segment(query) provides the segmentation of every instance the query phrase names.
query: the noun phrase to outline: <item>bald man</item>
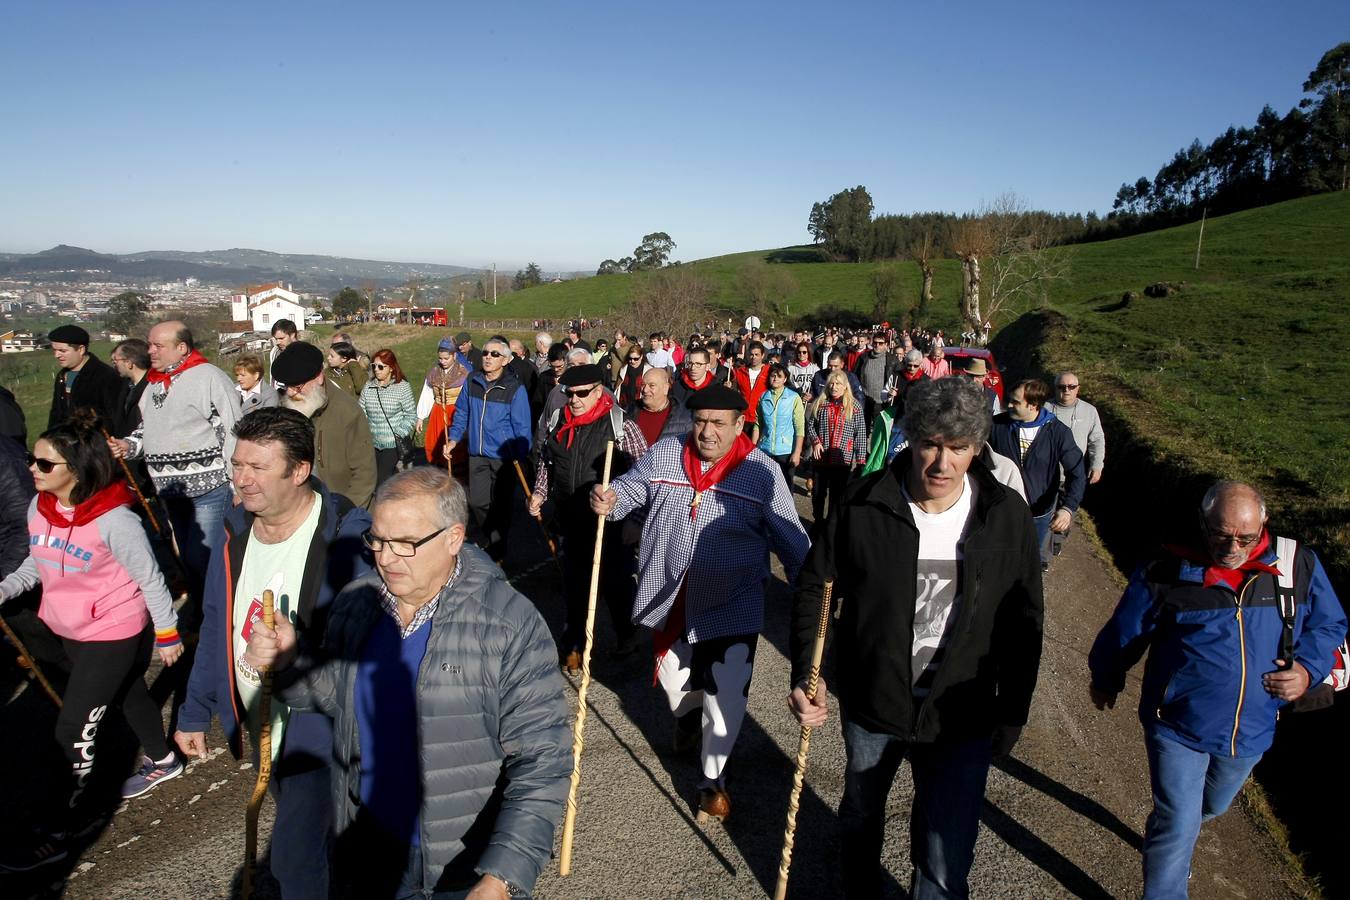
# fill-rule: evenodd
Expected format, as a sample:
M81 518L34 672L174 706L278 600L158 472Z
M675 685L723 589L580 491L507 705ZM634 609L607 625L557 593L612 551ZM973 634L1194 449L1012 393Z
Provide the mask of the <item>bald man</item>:
M148 333L148 353L152 367L146 376L150 384L140 399L141 425L126 438L109 441L114 456L143 459L171 523L194 600L199 602L212 546L220 541L224 511L232 500L230 460L234 450L233 426L241 416L240 396L229 376L209 363L195 347L193 334L182 321L168 320L156 323ZM186 630L195 631L201 608L195 605L184 612Z
M627 413L641 431L649 446L662 438L673 436L680 437L688 434L692 422L689 410L674 402L672 395L673 379L668 368L651 368L641 376L639 399L628 407Z
M1346 616L1315 553L1291 539L1271 535L1266 527L1267 511L1259 491L1247 484L1226 480L1211 487L1201 502L1198 540L1190 547L1168 547L1166 555L1135 572L1115 611L1098 636L1089 657L1091 702L1100 710L1113 707L1129 670L1147 651L1139 710L1145 733L1153 792L1153 810L1147 821L1143 853L1144 896L1151 898L1185 897L1193 850L1202 822L1225 812L1260 758L1271 745L1279 712L1329 676L1335 656L1346 635Z

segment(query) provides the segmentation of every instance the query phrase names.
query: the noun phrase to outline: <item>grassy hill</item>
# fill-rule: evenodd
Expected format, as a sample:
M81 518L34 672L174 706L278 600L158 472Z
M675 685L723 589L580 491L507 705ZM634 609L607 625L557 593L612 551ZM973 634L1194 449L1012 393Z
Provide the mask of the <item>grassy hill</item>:
M708 279L715 287L710 303L722 318L729 315L738 321L755 312L767 325L775 317L763 310L751 308L735 288L736 273L747 263L758 260L786 267L800 287L789 303L793 317L825 305L870 312L874 304L870 275L881 263L839 263L818 261L818 251L807 246L747 252L684 263L683 267ZM617 324L641 331L642 323L627 323L622 314L638 276L621 274L543 285L502 296L491 315L521 319L545 318L563 321L583 315L589 318L601 316ZM960 270L955 260L938 263L935 279L935 295L947 301L935 301L929 322L934 327L960 331L955 301L960 285ZM911 264L903 268L910 275L888 314L897 321L917 299L921 284L918 268ZM471 307L470 315L479 316L486 307ZM778 327L787 327L789 323L779 320Z

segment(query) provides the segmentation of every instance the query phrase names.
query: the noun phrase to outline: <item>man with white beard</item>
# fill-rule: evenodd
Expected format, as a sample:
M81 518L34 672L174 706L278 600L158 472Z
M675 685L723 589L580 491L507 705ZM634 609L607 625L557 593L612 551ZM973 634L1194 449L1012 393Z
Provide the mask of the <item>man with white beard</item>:
M327 391L324 381L324 356L321 350L307 343L293 342L277 356L272 368L272 376L287 386L282 406L299 411L313 422L315 433L315 452L314 473L332 491L345 496L357 507L368 508L376 483L376 473L374 447L367 419L355 399L341 391Z

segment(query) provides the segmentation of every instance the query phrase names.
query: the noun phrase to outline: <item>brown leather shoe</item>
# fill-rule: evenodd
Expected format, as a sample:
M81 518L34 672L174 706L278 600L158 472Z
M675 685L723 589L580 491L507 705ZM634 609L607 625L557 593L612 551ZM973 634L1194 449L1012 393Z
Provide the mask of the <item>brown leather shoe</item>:
M724 789L712 788L702 788L699 793L699 810L697 816L698 824L703 825L710 819L725 821L730 812L730 802L729 795Z
M560 655L560 664L567 674L573 676L580 675L582 670L582 655L580 651L576 650L571 650Z

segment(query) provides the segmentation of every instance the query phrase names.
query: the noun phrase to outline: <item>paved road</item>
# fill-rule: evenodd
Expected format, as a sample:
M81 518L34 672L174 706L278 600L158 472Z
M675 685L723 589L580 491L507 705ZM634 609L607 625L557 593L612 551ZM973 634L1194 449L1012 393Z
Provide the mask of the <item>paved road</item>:
M783 703L787 679L787 587L777 579L771 586L766 634L759 647L749 714L729 770L734 812L725 824L697 827L690 806L697 784L696 762L669 753L672 724L643 660L615 664L606 657L612 634L602 620L591 700L572 876L564 880L550 863L537 888L539 898L701 897L742 898L773 895L798 731ZM971 885L975 897L1130 897L1139 895L1139 844L1149 803L1140 725L1133 713L1139 683L1134 679L1114 712L1098 713L1086 702L1085 656L1093 636L1119 594L1119 575L1095 553L1085 534L1076 534L1047 577L1045 653L1030 722L1014 754L991 773ZM243 812L255 771L229 757L217 732L211 759L194 763L184 777L123 806L81 856L35 880L0 879L0 897L50 896L62 891L71 898L227 897L235 893L243 846ZM807 786L802 798L790 897L836 897L838 836L833 814L842 790L843 749L836 718L813 734ZM1292 895L1272 844L1240 808L1207 827L1199 841L1192 897L1284 898ZM552 566L539 564L537 536L523 529L518 556L506 560L517 587L537 601L557 630L561 609ZM909 878L907 821L913 787L904 768L890 797L885 861L890 875L887 896L902 897ZM0 715L0 733L42 740L52 714L37 690L18 688ZM21 778L30 741L10 740L0 749L17 811L27 807ZM9 837L23 824L12 813L0 832ZM274 885L264 878L259 897L275 897Z

